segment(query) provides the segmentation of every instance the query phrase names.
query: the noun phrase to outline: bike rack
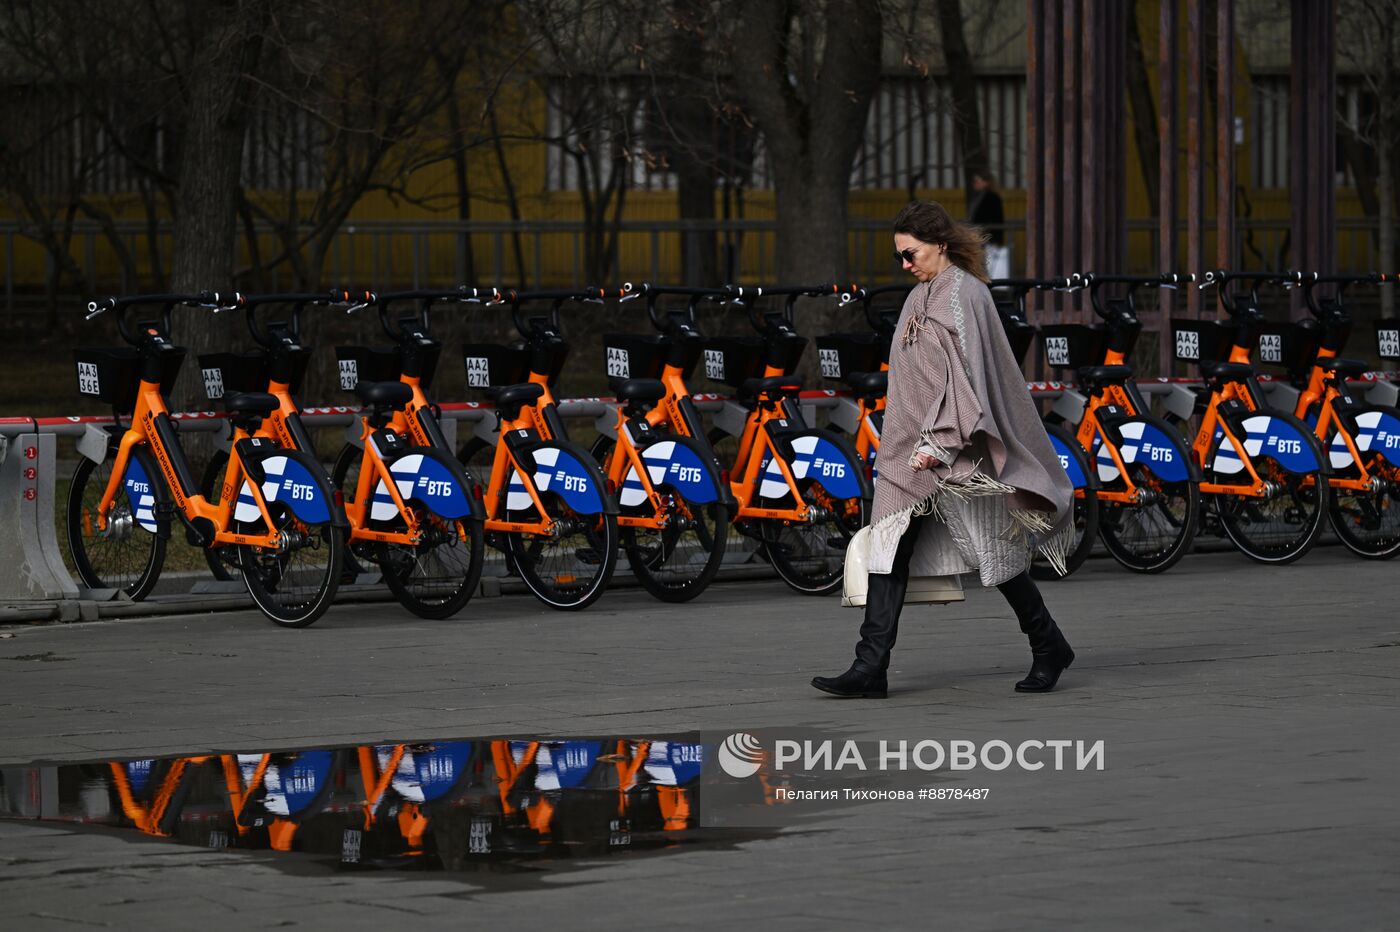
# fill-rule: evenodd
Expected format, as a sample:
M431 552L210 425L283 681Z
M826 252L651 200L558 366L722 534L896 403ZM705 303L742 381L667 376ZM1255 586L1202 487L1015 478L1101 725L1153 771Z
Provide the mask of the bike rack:
M115 599L115 592L81 590L65 567L56 534L54 517L62 504L56 500L58 438L65 438L85 448L84 438L112 420L108 415L34 418L0 418L0 525L9 532L0 536L0 564L16 568L0 577L0 621L58 620L66 622L99 618L98 605ZM442 403L441 409L446 428L466 421L477 434L494 437L494 405L481 402ZM311 428L349 428L358 440L359 408L351 406L321 406L302 409L302 420ZM615 400L608 397L562 399L558 406L563 417L596 419L612 410ZM224 414L206 411L177 413L172 416L181 431L223 431L228 425ZM1394 404L1400 372L1371 373L1359 382L1371 385L1367 396L1372 402ZM799 400L806 415L815 415L817 409L834 409L847 399L848 392L821 389L804 391ZM1168 395L1202 383L1198 379L1138 379L1139 389L1149 395ZM1075 393L1071 383L1052 381L1026 383L1035 398L1072 400ZM698 409L714 414L733 402L730 395L699 393L692 396ZM1271 380L1260 378L1266 389ZM1286 379L1273 380L1286 386Z

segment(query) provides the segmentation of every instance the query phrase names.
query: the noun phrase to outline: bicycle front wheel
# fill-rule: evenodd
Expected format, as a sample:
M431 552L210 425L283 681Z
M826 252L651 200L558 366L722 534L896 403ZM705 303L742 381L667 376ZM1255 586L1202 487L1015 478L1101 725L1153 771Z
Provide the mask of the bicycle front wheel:
M79 461L70 486L67 509L67 536L74 567L84 586L93 589L119 589L136 602L145 598L157 583L165 556L168 519L156 519L154 509L158 494L156 466L153 459L144 449L136 448L132 452L126 480L118 491L104 529L98 523L99 506L111 476L113 457L111 453L100 465L83 456Z

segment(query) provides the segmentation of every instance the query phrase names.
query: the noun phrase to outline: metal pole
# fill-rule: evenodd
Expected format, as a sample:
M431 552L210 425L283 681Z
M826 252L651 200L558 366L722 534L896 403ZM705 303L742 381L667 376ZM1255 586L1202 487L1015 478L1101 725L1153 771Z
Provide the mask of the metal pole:
M1177 134L1177 86L1178 76L1177 43L1178 7L1177 0L1161 0L1159 27L1159 152L1158 263L1161 271L1176 271L1178 266L1177 235L1178 165L1176 140ZM1171 375L1173 354L1168 345L1169 318L1175 310L1175 292L1164 290L1158 295L1162 332L1159 342L1159 374Z

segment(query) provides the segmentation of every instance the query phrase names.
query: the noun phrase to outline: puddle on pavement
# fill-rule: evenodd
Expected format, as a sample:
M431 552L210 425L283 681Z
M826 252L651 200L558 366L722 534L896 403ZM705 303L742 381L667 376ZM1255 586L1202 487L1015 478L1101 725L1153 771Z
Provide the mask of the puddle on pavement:
M338 871L367 870L520 873L582 865L583 860L703 848L721 848L776 835L775 831L701 827L701 769L710 746L678 740L595 739L591 740L472 740L370 745L261 754L229 754L0 768L0 817L126 829L191 847L287 853L287 867L314 861Z

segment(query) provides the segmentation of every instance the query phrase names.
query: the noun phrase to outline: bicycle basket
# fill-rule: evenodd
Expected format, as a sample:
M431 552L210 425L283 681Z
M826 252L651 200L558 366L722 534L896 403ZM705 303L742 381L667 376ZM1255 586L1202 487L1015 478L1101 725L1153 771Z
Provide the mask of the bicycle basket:
M263 392L267 390L270 366L266 352L260 350L239 353L229 352L202 354L198 356L202 379L207 399L212 402L222 401L226 394L248 392Z
M1100 364L1103 360L1106 337L1106 329L1101 325L1059 324L1038 327L1047 366L1052 368L1073 369Z
M1210 319L1195 319L1174 317L1170 319L1175 359L1186 362L1225 361L1229 356L1238 327L1233 322Z
M1264 322L1257 327L1258 363L1283 369L1293 374L1302 374L1310 368L1320 346L1321 329L1315 320L1293 322Z
M462 349L466 375L466 385L468 389L482 390L500 388L528 381L531 369L532 351L526 347L494 344L465 343Z
M355 345L342 345L335 348L338 366L339 384L343 391L353 391L358 381L375 382L398 381L401 373L401 363L398 347L371 347Z
M822 375L826 379L841 380L852 373L879 371L882 358L881 338L873 332L845 332L816 337L816 343Z
M141 379L142 361L139 351L129 347L93 347L75 349L74 354L79 394L112 405L117 411L130 412L134 409ZM163 354L160 387L162 395L169 397L185 355L185 350L178 347Z
M1389 360L1400 360L1400 318L1383 318L1375 321L1378 356L1382 359Z
M745 380L761 375L765 350L765 343L757 338L713 337L706 340L703 355L706 378L738 388Z
M612 380L643 378L655 379L660 377L665 367L670 349L670 341L663 335L644 335L620 333L608 333L603 335L603 344L607 376Z

